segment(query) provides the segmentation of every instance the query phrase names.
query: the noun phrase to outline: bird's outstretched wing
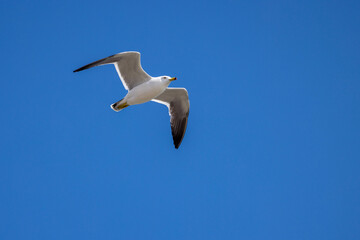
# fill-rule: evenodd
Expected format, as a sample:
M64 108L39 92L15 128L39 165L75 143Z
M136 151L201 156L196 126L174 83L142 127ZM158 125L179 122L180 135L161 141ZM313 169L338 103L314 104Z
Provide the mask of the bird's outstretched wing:
M170 120L174 144L176 149L179 147L185 134L189 112L189 105L190 107L189 100L187 90L184 88L167 88L161 95L157 97L152 100L153 101L166 105L169 109Z
M139 85L150 80L152 78L142 69L140 59L140 52L122 52L99 60L84 66L78 69L74 70L74 72L78 72L87 69L97 66L108 64L114 64L120 78L126 90L130 90L138 85Z

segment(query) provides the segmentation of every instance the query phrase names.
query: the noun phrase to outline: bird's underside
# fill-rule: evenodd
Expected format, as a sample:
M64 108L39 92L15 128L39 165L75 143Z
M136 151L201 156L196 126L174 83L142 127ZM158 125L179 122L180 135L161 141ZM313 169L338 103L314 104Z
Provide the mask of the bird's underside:
M184 88L169 88L163 84L157 83L159 77L157 78L153 78L142 69L140 61L140 53L136 52L122 52L99 60L84 66L74 71L77 72L97 66L108 64L114 64L120 78L125 88L128 92L125 98L111 105L114 110L118 111L128 106L136 104L143 103L139 100L142 96L146 102L151 100L166 105L169 109L170 121L175 148L179 147L185 134L189 112L189 102L187 90ZM170 81L177 79L175 78L169 78ZM147 98L144 98L144 94L148 94ZM163 90L159 88L163 86ZM158 90L160 94L157 94Z

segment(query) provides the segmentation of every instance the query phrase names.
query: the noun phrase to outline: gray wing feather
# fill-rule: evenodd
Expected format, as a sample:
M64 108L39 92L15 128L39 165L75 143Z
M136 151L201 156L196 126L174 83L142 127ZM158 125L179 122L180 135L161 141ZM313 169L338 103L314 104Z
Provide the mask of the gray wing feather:
M187 90L184 88L167 88L161 95L152 100L153 101L166 105L169 109L171 129L172 129L172 134L175 147L177 149L180 145L185 134L188 118L190 105Z
M140 52L122 52L124 53L119 53L99 60L84 66L80 68L75 70L74 72L78 72L87 69L97 66L108 64L114 64L120 78L126 90L130 90L138 85L150 80L151 76L149 75L142 69L140 59Z

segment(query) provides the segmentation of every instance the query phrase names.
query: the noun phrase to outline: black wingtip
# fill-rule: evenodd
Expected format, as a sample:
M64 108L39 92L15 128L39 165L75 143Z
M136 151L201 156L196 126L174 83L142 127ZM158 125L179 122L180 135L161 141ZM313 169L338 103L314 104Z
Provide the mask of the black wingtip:
M85 69L86 68L82 67L73 71L74 73L77 72L81 71Z
M172 128L173 142L176 149L178 149L181 144L182 141L185 134L187 123L187 116L181 120L177 121L178 122L173 125L172 123Z

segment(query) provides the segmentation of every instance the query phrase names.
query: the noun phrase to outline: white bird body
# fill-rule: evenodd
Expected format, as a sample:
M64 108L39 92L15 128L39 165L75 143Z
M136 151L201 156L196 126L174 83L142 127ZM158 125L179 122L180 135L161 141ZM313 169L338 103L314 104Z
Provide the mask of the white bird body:
M123 100L124 101L126 101L128 105L132 105L141 104L150 101L158 96L164 92L170 83L170 81L166 80L162 80L162 78L160 77L155 77L148 81L137 86L130 90Z
M77 72L97 66L108 64L114 64L116 70L125 88L128 92L126 96L121 100L111 105L112 109L117 112L131 105L141 104L146 102L153 101L167 106L169 110L172 134L175 148L179 147L185 134L189 112L190 105L187 90L184 88L168 88L170 82L176 80L176 77L171 78L168 76L152 77L149 75L142 69L140 61L140 52L122 52L94 62L73 71Z

